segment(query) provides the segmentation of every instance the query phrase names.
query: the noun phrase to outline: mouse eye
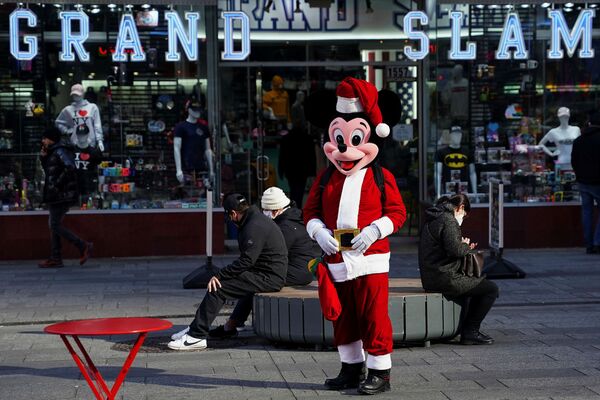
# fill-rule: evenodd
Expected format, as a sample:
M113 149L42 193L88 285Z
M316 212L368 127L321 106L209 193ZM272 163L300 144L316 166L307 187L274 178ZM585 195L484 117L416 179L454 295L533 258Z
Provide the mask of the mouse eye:
M342 132L340 129L336 129L334 132L334 137L338 145L340 144L344 144L344 137Z
M362 141L364 137L364 133L360 130L354 130L351 137L351 142L353 146L358 146Z

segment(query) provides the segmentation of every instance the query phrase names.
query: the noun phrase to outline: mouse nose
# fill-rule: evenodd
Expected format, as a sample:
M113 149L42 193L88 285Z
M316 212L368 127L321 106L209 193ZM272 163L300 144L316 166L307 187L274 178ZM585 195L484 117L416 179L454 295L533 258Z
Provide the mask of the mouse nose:
M347 145L342 143L343 144L338 144L338 150L342 153L344 153L347 149Z

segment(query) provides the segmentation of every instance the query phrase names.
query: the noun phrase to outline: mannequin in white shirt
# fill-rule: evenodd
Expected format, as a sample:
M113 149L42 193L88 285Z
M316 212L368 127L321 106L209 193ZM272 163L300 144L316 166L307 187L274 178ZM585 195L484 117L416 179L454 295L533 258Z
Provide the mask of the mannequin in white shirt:
M184 182L184 168L189 168L189 166L184 166L182 162L182 146L184 146L184 141L183 137L185 134L185 127L193 127L198 134L202 134L203 132L199 126L198 120L200 117L200 109L193 105L188 108L188 117L185 121L177 125L175 129L174 148L174 155L176 170L176 176L178 181L183 184ZM212 185L214 178L213 154L210 145L210 139L206 136L204 149L205 147L204 155L209 171L208 179L204 182L206 186ZM208 133L207 128L205 133Z
M90 146L97 147L100 151L104 151L102 124L98 107L84 99L84 87L80 84L76 84L71 87L71 94L72 103L63 109L56 119L55 124L58 129L65 135L69 136L72 143L81 147L86 147ZM88 145L82 146L86 140Z
M556 163L558 165L570 166L571 162L571 154L573 142L575 139L581 135L580 128L576 126L569 125L570 111L567 107L559 107L557 114L561 124L557 127L552 129L543 137L539 143L539 146L543 149L545 153L552 157L558 156ZM552 151L545 144L548 142L553 142L556 146L556 150Z
M442 162L435 162L435 183L436 197L440 198L445 191L445 188L442 188L443 174L443 170L444 166ZM452 149L461 150L462 130L458 127L453 127L450 133L450 141L448 147ZM477 178L475 166L473 160L469 160L469 181L470 179L472 193L477 193Z

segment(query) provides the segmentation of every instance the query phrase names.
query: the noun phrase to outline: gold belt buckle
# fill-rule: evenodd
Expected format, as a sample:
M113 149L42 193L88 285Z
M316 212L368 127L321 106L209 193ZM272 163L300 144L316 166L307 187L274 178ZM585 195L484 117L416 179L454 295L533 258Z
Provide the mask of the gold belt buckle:
M339 245L339 251L352 250L352 242L351 244L352 239L360 233L359 229L353 228L355 229L335 229L333 233L334 233L334 238L338 241Z

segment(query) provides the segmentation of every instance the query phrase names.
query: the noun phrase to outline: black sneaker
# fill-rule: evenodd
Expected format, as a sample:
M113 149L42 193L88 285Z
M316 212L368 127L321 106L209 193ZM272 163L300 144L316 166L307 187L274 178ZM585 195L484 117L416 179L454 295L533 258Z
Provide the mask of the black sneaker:
M239 334L238 333L237 329L231 330L225 330L225 329L224 325L221 325L216 328L209 331L209 337L213 338L222 339L226 339L235 337Z

